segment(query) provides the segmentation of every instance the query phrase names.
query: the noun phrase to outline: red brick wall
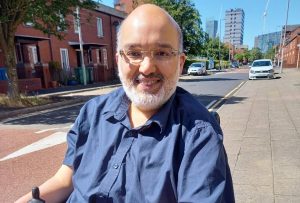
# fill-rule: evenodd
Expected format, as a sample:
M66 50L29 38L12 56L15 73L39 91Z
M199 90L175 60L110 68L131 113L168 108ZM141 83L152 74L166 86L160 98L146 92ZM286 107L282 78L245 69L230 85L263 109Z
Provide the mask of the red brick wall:
M115 49L116 45L116 27L113 22L120 22L124 19L102 12L91 10L81 9L81 22L82 38L84 43L90 43L103 45L98 49L106 48L107 54L108 69L106 74L112 74L105 78L112 78L115 72L115 68L117 67L114 56L116 51ZM74 32L74 16L68 16L65 20L71 24L68 30L63 32L66 34L64 40L59 40L53 36L48 36L44 34L40 31L36 30L31 27L26 26L22 24L18 26L17 30L16 35L21 35L38 37L43 38L50 38L50 40L44 40L36 42L39 48L40 56L40 63L45 64L52 60L57 61L61 63L60 49L64 48L68 50L69 60L69 64L71 68L77 67L77 62L76 49L78 50L80 46L74 47L69 45L69 42L79 42L78 34ZM102 18L104 37L98 37L97 35L97 17ZM94 65L97 61L96 54L96 49L92 49L92 62ZM4 61L3 52L0 51L0 66L4 66ZM24 48L24 62L28 62L28 56L26 48ZM87 55L85 53L85 64L88 64ZM49 43L49 42L51 42L51 47Z
M299 49L300 48L296 46L299 44L300 44L300 36L297 34L300 33L300 28L295 29L290 35L288 39L290 40L289 44L286 44L288 45L284 47L283 59L285 68L286 67L296 67L297 63L297 60Z

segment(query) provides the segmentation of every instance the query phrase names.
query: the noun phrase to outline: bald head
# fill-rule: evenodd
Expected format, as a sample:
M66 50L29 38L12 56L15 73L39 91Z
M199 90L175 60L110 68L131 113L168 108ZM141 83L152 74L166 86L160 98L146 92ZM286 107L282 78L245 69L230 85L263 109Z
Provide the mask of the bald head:
M136 35L140 38L134 38L138 40L147 45L147 43L153 43L155 39L158 44L166 42L166 38L165 40L164 37L168 38L174 36L176 40L176 48L181 52L183 51L182 38L182 33L180 28L174 19L163 9L155 5L151 4L145 4L138 7L132 12L130 14L122 23L118 33L118 37L117 48L119 50L124 48L124 43L132 43L125 41L130 38L128 36ZM160 34L160 39L159 40L158 35ZM134 42L138 44L138 41ZM164 34L163 37L161 34Z

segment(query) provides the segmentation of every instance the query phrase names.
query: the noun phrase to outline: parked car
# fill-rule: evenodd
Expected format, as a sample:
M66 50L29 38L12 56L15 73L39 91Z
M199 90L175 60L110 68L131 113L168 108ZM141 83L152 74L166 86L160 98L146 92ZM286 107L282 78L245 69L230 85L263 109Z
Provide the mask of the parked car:
M271 79L274 78L274 68L270 59L259 59L261 60L256 60L251 64L249 72L249 80L253 79L262 78L266 77Z
M206 68L204 63L200 62L195 62L197 63L192 63L189 67L187 72L189 76L190 75L206 75L207 73Z

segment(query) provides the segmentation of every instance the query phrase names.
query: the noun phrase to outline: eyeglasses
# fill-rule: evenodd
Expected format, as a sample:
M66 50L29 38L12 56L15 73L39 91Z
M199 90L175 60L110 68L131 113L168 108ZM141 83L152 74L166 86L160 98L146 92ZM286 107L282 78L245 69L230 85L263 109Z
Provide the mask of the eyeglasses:
M144 59L147 54L150 53L151 58L158 61L167 61L171 59L172 57L176 56L181 53L177 50L170 48L160 48L162 49L150 50L149 51L143 50L127 50L123 49L119 51L119 53L125 61L126 61L134 65L139 65Z

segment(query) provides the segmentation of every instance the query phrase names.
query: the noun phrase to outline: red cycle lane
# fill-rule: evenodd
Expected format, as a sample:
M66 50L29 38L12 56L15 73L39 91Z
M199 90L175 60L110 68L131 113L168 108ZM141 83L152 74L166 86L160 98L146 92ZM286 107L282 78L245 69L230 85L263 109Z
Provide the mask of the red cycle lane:
M30 191L33 186L38 186L54 174L61 164L63 159L66 148L66 143L57 145L41 150L29 153L10 159L0 161L0 188L3 190L0 194L0 202L14 202L19 197L29 191ZM20 149L54 133L50 131L37 134L36 132L40 129L14 128L6 128L1 127L0 136L0 159L2 159L8 155Z

